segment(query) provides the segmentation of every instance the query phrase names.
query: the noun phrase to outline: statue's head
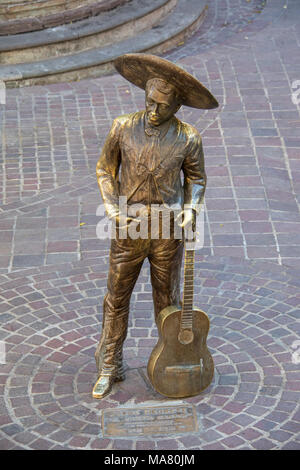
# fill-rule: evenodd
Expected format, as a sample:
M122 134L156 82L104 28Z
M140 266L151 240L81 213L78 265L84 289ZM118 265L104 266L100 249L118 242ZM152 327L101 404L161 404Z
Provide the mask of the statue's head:
M150 124L157 126L170 119L179 109L181 105L188 106L199 109L212 109L218 107L218 102L205 86L200 83L196 78L180 67L165 59L153 55L142 53L130 53L119 57L113 61L117 71L130 82L146 91L146 106L147 118L151 119Z
M169 120L181 108L181 103L179 93L173 85L160 78L154 78L147 81L145 90L146 96L145 105L146 103L146 114L149 125L158 126Z

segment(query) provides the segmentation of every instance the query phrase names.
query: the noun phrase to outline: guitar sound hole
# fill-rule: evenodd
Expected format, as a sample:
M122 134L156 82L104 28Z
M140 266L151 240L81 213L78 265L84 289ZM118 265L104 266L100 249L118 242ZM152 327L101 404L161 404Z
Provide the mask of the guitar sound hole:
M192 330L191 330L183 329L185 330L180 330L178 337L179 342L183 344L188 344L192 342L194 338L194 334L193 334Z

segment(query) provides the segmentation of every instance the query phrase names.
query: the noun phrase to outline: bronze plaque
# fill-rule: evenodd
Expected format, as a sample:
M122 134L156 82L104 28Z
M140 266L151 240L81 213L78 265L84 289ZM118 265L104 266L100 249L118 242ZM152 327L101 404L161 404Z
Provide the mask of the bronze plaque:
M103 410L102 415L102 429L104 437L120 437L154 435L165 434L176 434L189 433L197 431L197 419L195 410L193 405L170 405L168 406L154 406L130 408L116 408Z

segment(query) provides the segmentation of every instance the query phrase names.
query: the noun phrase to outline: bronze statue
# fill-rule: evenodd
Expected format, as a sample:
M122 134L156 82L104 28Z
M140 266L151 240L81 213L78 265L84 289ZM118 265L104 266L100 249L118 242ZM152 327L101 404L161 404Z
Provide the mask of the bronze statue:
M117 234L111 241L110 258L107 291L103 304L103 315L102 334L95 355L98 372L98 379L93 389L93 397L102 398L110 392L114 382L125 379L122 358L122 348L127 332L130 297L145 258L149 260L150 264L155 316L156 322L160 312L168 306L180 304L180 273L183 249L183 237L177 238L174 233L174 225L170 224L170 233L168 238L162 236L162 230L160 224L158 233L151 233L151 207L156 205L168 208L174 221L173 207L181 207L179 223L180 227L195 225L196 211L203 200L206 182L201 136L195 128L177 119L175 115L182 105L205 109L218 107L217 101L205 87L191 75L171 62L153 55L143 54L127 54L116 59L115 66L120 74L146 92L146 110L118 117L114 121L97 164L96 174L107 215L116 222ZM150 236L136 238L120 236L120 230L133 222L139 223L142 216L146 218ZM119 197L127 197L128 214L125 218L120 212ZM139 213L130 216L130 207L139 203L145 209ZM184 177L184 183L181 182L181 170Z

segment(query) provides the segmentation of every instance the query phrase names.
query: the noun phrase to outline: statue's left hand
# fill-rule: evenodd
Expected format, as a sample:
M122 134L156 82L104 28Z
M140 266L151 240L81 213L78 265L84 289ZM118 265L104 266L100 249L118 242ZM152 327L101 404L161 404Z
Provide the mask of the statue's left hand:
M194 209L188 208L189 209L185 209L179 213L176 219L177 222L180 227L187 229L191 229L195 232L196 222L196 212Z

